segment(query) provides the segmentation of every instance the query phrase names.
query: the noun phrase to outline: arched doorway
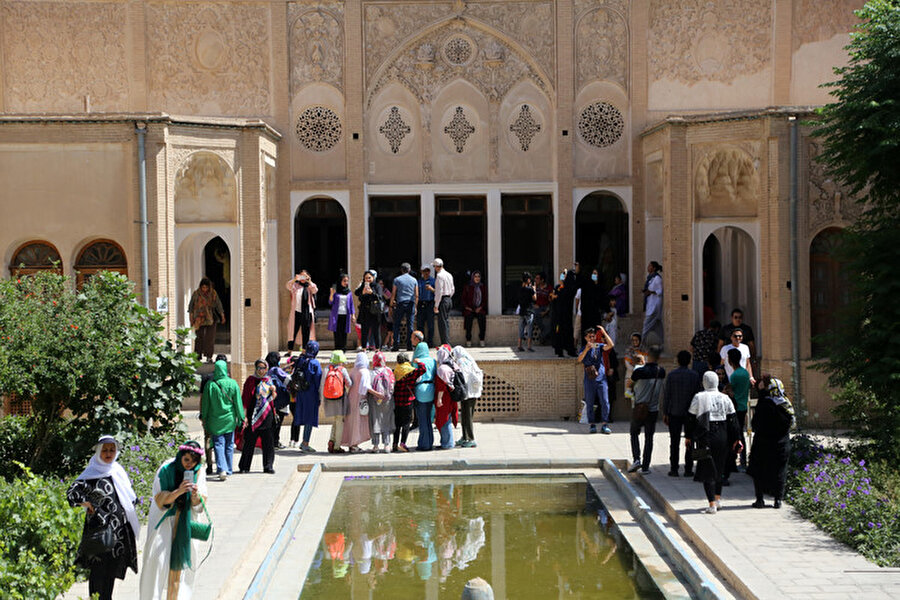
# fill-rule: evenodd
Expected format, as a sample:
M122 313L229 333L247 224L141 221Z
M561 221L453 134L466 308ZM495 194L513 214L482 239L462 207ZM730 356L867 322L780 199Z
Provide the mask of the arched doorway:
M628 215L621 200L612 194L604 192L593 192L581 200L576 211L575 228L575 259L582 265L582 272L588 272L595 267L600 271L602 288L608 291L613 285L613 278L620 273L628 273L629 248L628 231Z
M294 274L305 268L317 284L319 289L316 300L318 308L327 307L329 288L338 281L339 275L348 269L347 241L347 218L344 209L336 200L329 198L313 198L302 203L294 219Z
M113 271L128 276L127 263L124 252L120 246L111 240L98 240L87 245L79 254L75 262L76 278L76 285L80 289L91 276L100 271Z
M216 236L204 245L203 252L204 275L210 279L222 303L226 319L226 325L232 321L231 306L231 255L228 246L221 237ZM218 347L231 347L230 325L217 328L215 343L218 351Z
M752 236L742 229L732 226L725 226L714 230L704 242L702 255L704 320L715 318L725 324L729 322L732 309L739 308L744 312L744 322L754 328L756 348L760 348L760 328L758 296L759 272L756 244Z
M832 227L822 231L811 241L809 255L810 289L810 328L812 357L817 358L824 356L827 346L827 334L838 335L836 313L849 302L849 284L847 274L835 255L840 241L841 229Z
M52 244L42 241L32 241L24 244L15 251L9 265L10 275L15 276L33 274L39 271L52 270L62 273L62 261L59 252Z

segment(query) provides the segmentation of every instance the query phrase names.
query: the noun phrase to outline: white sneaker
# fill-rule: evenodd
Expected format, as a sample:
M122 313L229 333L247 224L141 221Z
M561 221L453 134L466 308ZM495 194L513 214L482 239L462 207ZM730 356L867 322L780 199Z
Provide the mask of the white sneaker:
M716 500L715 502L715 506L717 510L721 510L721 502L720 500Z
M227 481L227 473L223 471L224 472L219 473L219 481L223 482L226 481Z
M712 506L707 506L702 512L706 514L716 514L718 508L714 505L710 505Z
M392 448L390 446L386 445L385 444L383 451L383 453L388 453L388 454L392 452Z
M639 461L635 461L629 466L628 471L629 473L633 473L638 471L641 467L641 462Z

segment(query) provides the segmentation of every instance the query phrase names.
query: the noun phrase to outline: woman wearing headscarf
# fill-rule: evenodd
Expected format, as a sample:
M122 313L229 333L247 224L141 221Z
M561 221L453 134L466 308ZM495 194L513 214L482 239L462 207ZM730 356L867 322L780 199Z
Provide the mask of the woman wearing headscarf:
M201 404L204 430L212 439L216 457L215 460L220 480L225 481L233 472L234 431L245 419L241 396L241 390L237 383L228 376L226 361L215 362L213 377L203 389Z
M374 452L390 452L390 443L395 424L394 417L394 410L393 391L395 380L393 371L386 366L386 361L383 352L379 351L374 354L371 375L372 379L371 392L374 401L369 401L369 426L374 446Z
M123 580L129 567L137 574L137 561L136 542L140 527L135 508L136 496L127 473L117 462L120 450L118 442L111 436L105 435L100 437L95 447L95 452L85 469L68 489L67 498L71 506L82 506L87 509L82 537L75 560L75 564L89 570L89 592L91 596L97 594L100 600L111 600L116 577ZM109 529L113 534L105 540L111 543L103 548L91 548L89 542L90 534L101 529Z
M662 320L663 296L662 265L655 261L650 261L647 268L648 274L643 289L645 315L642 330L642 337L645 345L663 345L663 325ZM651 333L655 334L649 337Z
M307 344L305 352L295 361L292 377L294 381L298 381L298 373L303 373L301 378L305 383L305 389L298 389L294 405L293 422L291 429L291 439L292 445L296 445L299 437L299 427L303 425L303 435L302 442L299 447L300 451L314 453L314 449L309 445L312 429L318 426L318 420L320 400L319 391L322 375L322 369L320 363L316 357L319 351L319 343L311 339Z
M436 361L430 357L428 347L425 342L419 342L414 350L413 363L417 362L425 366L425 371L419 378L415 387L416 411L418 422L418 434L417 451L432 451L434 441L433 437L432 420L433 406L435 394Z
M397 357L397 364L394 370L395 385L393 397L395 421L395 429L393 437L392 452L407 452L408 448L406 444L412 420L412 405L415 399L414 389L418 378L425 372L426 368L424 364L418 363L414 367L409 361L408 356L404 353L399 353Z
M789 433L794 421L794 409L789 399L785 396L783 383L778 379L766 374L758 381L759 397L751 424L752 430L754 434L747 473L753 476L756 501L751 505L755 508L765 508L764 494L774 495L774 508L780 508L783 495L788 460L791 446Z
M314 325L315 313L315 297L318 292L317 285L312 281L308 272L304 268L285 284L287 289L291 294L291 310L289 314L288 327L291 337L287 344L288 350L292 350L296 344L304 348L310 339L315 339Z
M203 277L199 284L198 289L194 291L189 301L188 310L191 326L196 333L195 352L202 361L206 356L212 362L214 354L214 343L216 335L216 327L218 323L225 324L225 315L223 306L220 299L211 282L207 277Z
M481 346L485 346L485 337L487 306L487 289L482 280L481 271L476 270L472 272L470 280L463 289L461 300L464 314L464 326L467 346L471 346L473 320L477 320L479 329L479 341Z
M349 275L341 273L339 283L333 286L330 291L329 302L331 309L328 326L328 330L334 332L334 348L340 350L344 350L346 346L347 335L355 323L355 316L356 312L352 293L349 287Z
M617 275L614 279L614 285L607 295L615 299L616 316L626 316L628 309L628 291L626 285L627 277L624 272Z
M332 352L330 362L321 380L319 395L324 405L324 415L334 419L330 438L328 444L328 453L344 453L341 443L345 416L347 410L349 390L353 384L349 374L344 366L345 358L343 351L338 349ZM338 397L330 398L325 394L329 376L333 371L339 382L336 387L340 388L340 393Z
M685 437L685 444L690 452L692 447L697 449L694 455L696 462L694 481L702 481L708 502L708 506L703 512L714 515L720 507L723 477L725 473L725 461L730 449L740 452L740 433L733 403L728 396L718 391L719 376L714 372L708 370L703 376L703 391L694 395L688 410L688 420Z
M440 449L450 449L454 448L453 429L458 423L458 407L456 402L452 400L450 392L454 389L453 381L454 375L454 370L451 358L451 348L447 343L438 348L436 355L437 365L435 383L435 424L440 434Z
M365 352L359 352L356 357L355 364L349 376L352 382L347 399L344 426L341 441L341 446L348 446L351 453L357 453L362 452L358 445L371 439L369 428L368 413L368 400L367 396L371 389L371 374L368 357Z
M195 575L201 561L198 551L192 544L191 525L204 509L203 500L207 495L205 472L200 469L203 451L199 443L191 440L180 445L174 458L168 460L159 467L154 478L151 503L148 520L148 532L144 550L140 584L140 600L188 600L192 594Z
M465 348L461 346L455 346L451 354L455 366L462 372L466 382L467 398L460 403L462 437L455 445L463 447L476 447L473 424L474 409L477 399L481 397L483 385L483 372Z
M268 363L263 359L258 359L254 364L255 372L245 380L242 393L244 404L251 407L247 412L242 436L243 440L242 454L239 463L239 469L241 473L249 472L252 461L257 439L261 440L263 460L263 469L265 473L274 473L274 440L275 414L274 403L276 395L275 386L268 374Z
M357 319L361 326L360 346L357 350L368 349L377 349L381 347L381 336L380 331L383 306L383 295L381 287L376 281L376 272L368 269L363 276L363 280L355 291L359 306L359 313Z

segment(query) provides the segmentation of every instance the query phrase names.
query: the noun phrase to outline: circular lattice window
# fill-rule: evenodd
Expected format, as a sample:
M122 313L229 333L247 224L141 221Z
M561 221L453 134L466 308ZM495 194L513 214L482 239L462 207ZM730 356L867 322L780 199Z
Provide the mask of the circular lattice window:
M620 111L614 106L606 102L596 102L585 107L581 112L578 122L578 131L581 137L586 143L599 148L608 147L619 140L624 130L624 119Z
M468 64L472 59L476 53L474 43L467 37L460 35L454 35L445 42L443 49L444 56L448 63L459 66Z
M298 139L305 148L314 152L322 152L330 150L340 141L342 134L342 127L340 119L336 113L330 109L319 106L305 108L298 117L295 130Z

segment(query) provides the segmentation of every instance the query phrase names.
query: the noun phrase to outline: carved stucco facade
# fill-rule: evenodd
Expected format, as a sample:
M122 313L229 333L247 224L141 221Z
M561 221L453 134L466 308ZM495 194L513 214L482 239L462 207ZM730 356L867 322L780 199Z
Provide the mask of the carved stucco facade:
M0 169L14 176L5 183L0 238L6 261L23 237L68 239L62 226L10 209L11 201L62 202L65 177L44 179L38 187L24 182L41 179L41 156L59 157L61 147L97 157L92 144L121 149L97 165L121 165L110 183L98 186L89 206L100 211L136 194L134 138L126 129L85 127L85 115L166 113L194 120L179 145L160 136L151 118L148 133L176 160L150 177L149 188L170 227L155 231L150 243L159 245L189 223L233 227L261 211L258 232L235 234L235 242L256 250L242 258L244 266L272 253L259 292L279 296L268 316L242 317L242 345L255 339L254 351L283 345L287 335L282 326L289 308L279 286L294 270L294 216L309 197L335 197L348 215L348 267L355 280L367 265L367 193L420 195L423 220L435 210L424 205L444 190L484 194L494 203L509 189L552 195L554 269L568 264L575 250L574 216L581 198L593 191L613 192L628 215L628 256L632 297L638 298L645 262L696 254L696 230L714 221L760 232L783 226L783 189L786 158L782 128L772 140L745 125L749 120L723 118L683 127L669 118L707 113L742 115L774 106L817 105L828 100L819 84L832 77L831 67L841 64L858 0L684 0L464 0L226 1L214 2L9 0L0 3L0 112ZM851 222L859 209L811 162L820 142L810 139L802 148L805 242L823 228ZM681 281L689 300L667 293L667 315L682 328L666 332L674 350L696 326L698 284L692 268L680 279L677 260L666 267L667 279ZM249 169L240 131L259 119L274 130L267 164ZM155 292L175 293L179 258L151 249L151 262L166 273ZM131 213L102 235L128 230L118 237L136 276L139 255ZM760 323L766 358L782 340L771 329L789 324L785 305L777 305L778 322ZM41 113L71 114L22 138L22 123ZM74 211L71 219L92 226L91 211ZM768 306L767 286L760 278L758 304ZM422 256L435 247L423 225ZM668 118L664 144L652 126ZM34 163L23 162L18 151L26 141ZM263 204L243 200L250 186ZM80 240L60 243L74 252ZM159 147L149 148L150 158L159 160ZM686 141L698 127L706 133Z

